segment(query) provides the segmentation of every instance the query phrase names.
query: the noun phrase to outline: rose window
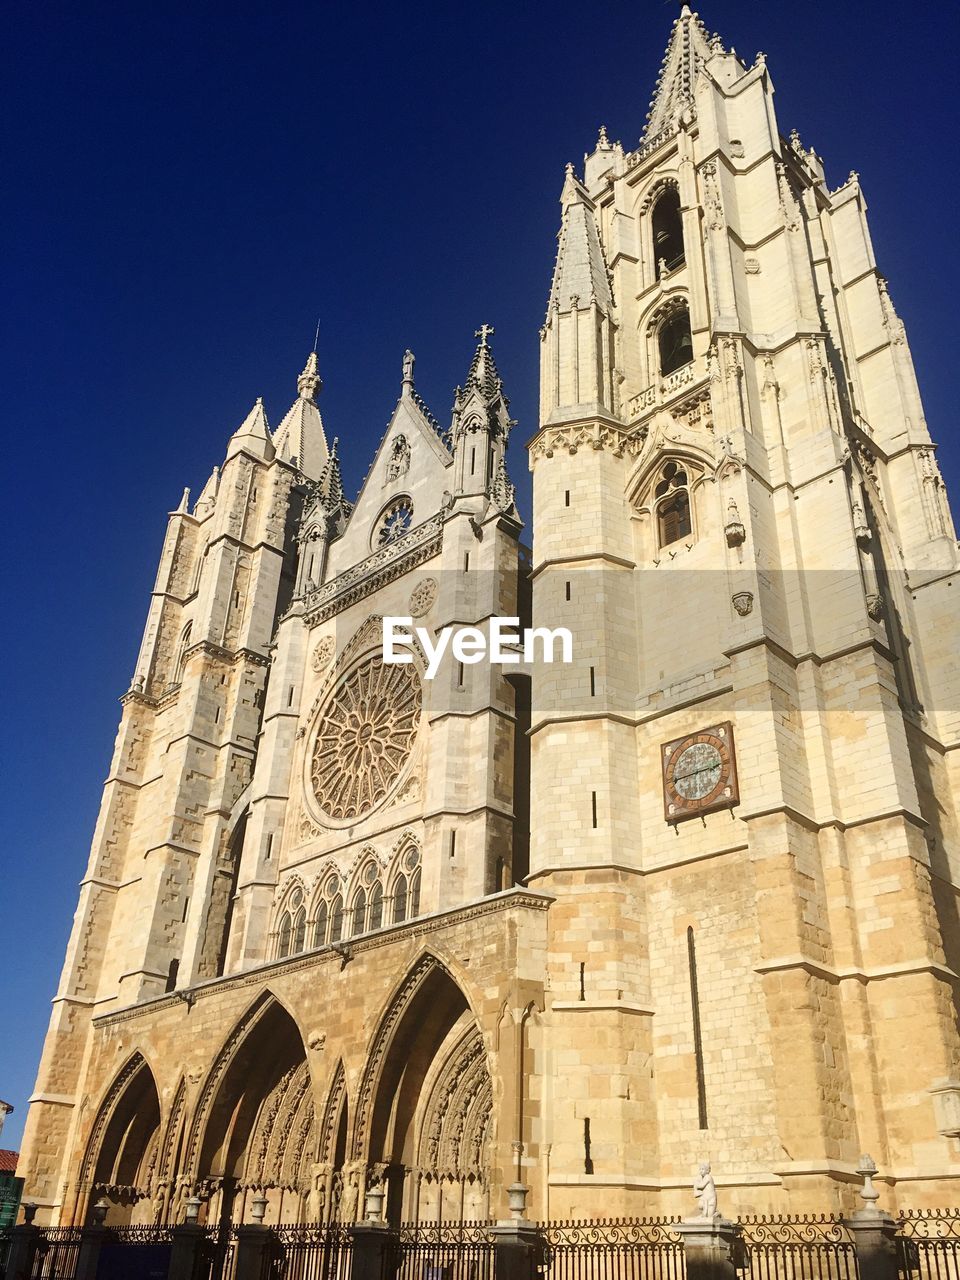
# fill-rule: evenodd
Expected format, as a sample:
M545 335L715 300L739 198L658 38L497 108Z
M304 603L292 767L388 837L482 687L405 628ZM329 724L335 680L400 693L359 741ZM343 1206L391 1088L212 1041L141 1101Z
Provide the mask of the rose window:
M381 516L376 531L375 540L376 546L385 546L395 541L406 533L412 525L413 513L413 506L408 498L401 498L390 504Z
M413 745L421 714L421 692L419 680L411 665L385 665L379 656L372 656L350 673L337 689L321 713L310 765L310 775L314 795L325 815L336 822L355 820L381 804L399 779Z

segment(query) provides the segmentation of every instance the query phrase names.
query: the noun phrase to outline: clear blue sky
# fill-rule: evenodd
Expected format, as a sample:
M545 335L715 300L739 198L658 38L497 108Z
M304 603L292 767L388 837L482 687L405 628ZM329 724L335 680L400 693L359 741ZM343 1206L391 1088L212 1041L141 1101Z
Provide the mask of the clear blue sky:
M0 911L4 982L0 1096L16 1104L0 1144L17 1146L118 721L117 699L130 679L166 518L186 483L197 491L256 396L263 394L273 425L289 405L319 314L323 417L342 444L348 491L356 489L397 396L403 347L416 351L418 386L442 421L469 364L475 327L488 321L522 443L535 427L538 342L552 266L564 164L591 149L601 122L628 147L636 145L677 4L650 0L390 4L13 2L4 12L3 395L8 460L5 471L3 772L4 866ZM794 128L823 155L832 186L856 167L868 198L875 249L912 342L928 417L955 502L960 488L953 353L941 334L956 335L958 175L954 153L956 5L711 0L702 16L747 58L767 52L782 130ZM514 449L512 471L522 481L526 460Z

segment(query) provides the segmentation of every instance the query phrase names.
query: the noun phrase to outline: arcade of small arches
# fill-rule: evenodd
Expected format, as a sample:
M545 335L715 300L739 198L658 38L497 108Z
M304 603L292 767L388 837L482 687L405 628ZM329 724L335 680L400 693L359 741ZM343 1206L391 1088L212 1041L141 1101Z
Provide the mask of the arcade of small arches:
M183 1222L187 1198L200 1197L200 1222L225 1224L250 1221L254 1198L267 1199L266 1222L356 1222L362 1215L366 1190L374 1184L385 1189L385 1214L389 1222L482 1221L491 1211L490 1153L494 1139L493 1087L483 1035L462 991L441 963L425 955L397 989L367 1047L362 1069L346 1067L329 1046L308 1056L301 1031L290 1012L267 991L247 1011L212 1062L198 1090L181 1078L175 1089L161 1093L150 1065L137 1051L111 1084L96 1113L72 1205L66 1206L62 1221L85 1222L94 1203L106 1196L108 1226Z
M420 915L422 869L420 847L410 841L398 852L386 874L374 855L362 861L359 871L347 883L336 869L322 876L311 902L302 883L297 879L286 889L279 907L274 935L274 955L279 959L340 942L344 939L405 922Z

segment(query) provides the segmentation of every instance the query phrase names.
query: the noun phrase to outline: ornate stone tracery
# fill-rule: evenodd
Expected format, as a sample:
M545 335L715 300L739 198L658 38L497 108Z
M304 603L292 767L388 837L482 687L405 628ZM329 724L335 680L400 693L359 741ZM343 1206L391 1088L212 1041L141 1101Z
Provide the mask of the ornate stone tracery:
M378 655L372 655L346 676L321 712L310 761L310 778L313 794L324 816L336 823L352 821L380 806L398 782L411 753L416 736L422 707L421 685L412 665L386 666Z

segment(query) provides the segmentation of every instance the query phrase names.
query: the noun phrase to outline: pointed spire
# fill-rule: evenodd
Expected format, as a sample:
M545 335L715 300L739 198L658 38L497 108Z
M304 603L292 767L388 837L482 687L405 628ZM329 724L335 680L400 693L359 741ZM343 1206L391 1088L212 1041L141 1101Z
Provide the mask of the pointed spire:
M484 324L474 333L480 340L469 370L464 390L466 393L473 387L478 388L486 400L491 400L502 391L502 384L488 340L496 332L492 326Z
M297 381L298 396L277 429L274 439L277 455L295 466L312 480L318 478L328 457L328 450L321 417L314 398L323 385L318 370L318 355L314 349L309 355L305 366Z
M227 452L228 459L243 450L270 461L274 456L274 447L271 439L262 397L258 397L254 406L230 439Z
M345 498L338 452L339 438L335 437L318 483L318 487L327 502L328 510L344 504Z
M677 122L685 109L692 104L696 79L701 67L715 53L723 51L718 35L710 37L697 14L685 3L679 16L675 21L650 106L644 138L651 139L668 127Z
M614 304L592 201L573 173L572 165L568 165L561 200L563 210L557 257L549 302L549 311L557 307L565 311L580 306L587 307L594 298L601 310L607 315Z
M316 395L322 387L322 381L318 372L318 358L316 349L309 354L305 367L298 379L298 391L301 398L311 401L315 401Z
M183 490L182 497L179 505L176 510L176 513L189 513L190 488L186 486Z

